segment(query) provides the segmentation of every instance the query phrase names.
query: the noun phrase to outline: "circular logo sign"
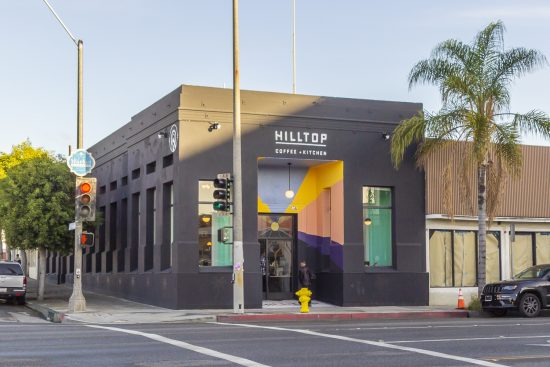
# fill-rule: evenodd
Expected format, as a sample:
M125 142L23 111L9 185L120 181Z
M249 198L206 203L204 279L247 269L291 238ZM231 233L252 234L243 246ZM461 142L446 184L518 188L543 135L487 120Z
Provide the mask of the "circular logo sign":
M95 166L95 160L90 153L83 149L77 149L74 153L69 156L67 160L67 164L71 172L78 176L84 176L90 173Z
M178 146L178 129L176 125L174 124L173 124L170 129L169 132L169 147L172 153L176 151Z

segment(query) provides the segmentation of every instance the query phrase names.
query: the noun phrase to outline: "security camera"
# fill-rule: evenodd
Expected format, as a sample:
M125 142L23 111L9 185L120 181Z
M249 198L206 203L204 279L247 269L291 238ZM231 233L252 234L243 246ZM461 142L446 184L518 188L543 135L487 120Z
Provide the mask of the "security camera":
M210 125L208 129L208 132L212 132L214 130L218 130L222 127L221 126L218 122L213 122L215 123L210 123Z

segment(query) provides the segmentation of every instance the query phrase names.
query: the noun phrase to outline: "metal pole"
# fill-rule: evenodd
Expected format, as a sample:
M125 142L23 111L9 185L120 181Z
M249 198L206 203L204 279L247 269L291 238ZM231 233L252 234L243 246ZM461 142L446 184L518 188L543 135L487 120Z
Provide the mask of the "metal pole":
M233 206L233 266L233 313L244 313L244 267L243 244L242 211L242 192L241 149L241 131L240 108L241 104L240 91L239 62L238 21L238 0L233 0L233 90L233 181L234 179L233 188L234 197Z
M73 291L73 292L69 300L69 312L77 312L86 310L86 301L82 292L82 249L80 245L80 239L82 232L82 223L75 212L75 232L74 255ZM83 56L83 44L82 40L78 40L78 74L77 78L78 82L77 111L77 149L83 149Z
M69 312L86 311L86 302L82 292L81 276L82 260L82 250L80 246L80 239L82 231L82 224L75 211L75 240L74 255L73 292L69 300ZM77 91L77 149L83 149L83 92L83 41L75 38L47 0L43 1L64 29L71 39L77 45L78 51Z
M295 30L296 26L295 15L295 0L293 0L292 3L292 57L292 64L293 72L292 87L292 91L295 95L296 91L296 43Z

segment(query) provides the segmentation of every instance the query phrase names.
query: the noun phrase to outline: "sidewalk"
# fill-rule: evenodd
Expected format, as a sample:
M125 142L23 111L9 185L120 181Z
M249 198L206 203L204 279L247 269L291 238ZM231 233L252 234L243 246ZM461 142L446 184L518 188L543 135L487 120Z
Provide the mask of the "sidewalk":
M27 306L43 315L43 317L53 322L81 322L99 324L118 324L184 322L247 322L280 321L331 320L386 319L412 319L469 317L468 310L456 310L450 307L414 306L405 307L395 306L365 307L340 307L313 300L309 313L300 314L298 302L294 301L265 301L262 309L247 309L245 314L235 314L230 310L226 309L190 310L175 310L163 308L90 292L84 291L88 311L75 313L68 313L68 301L72 291L69 286L46 283L44 301L36 301L37 287L37 280L29 279L27 298Z

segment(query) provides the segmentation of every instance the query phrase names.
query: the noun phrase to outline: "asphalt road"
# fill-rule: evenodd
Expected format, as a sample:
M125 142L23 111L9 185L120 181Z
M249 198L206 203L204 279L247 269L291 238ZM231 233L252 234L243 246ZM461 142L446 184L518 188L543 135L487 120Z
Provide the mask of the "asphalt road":
M0 366L76 366L92 364L96 366L140 366L163 367L188 366L351 366L373 367L494 366L550 367L550 316L536 319L510 318L425 320L357 322L330 321L326 322L244 324L215 324L86 325L75 323L58 324L0 321Z

